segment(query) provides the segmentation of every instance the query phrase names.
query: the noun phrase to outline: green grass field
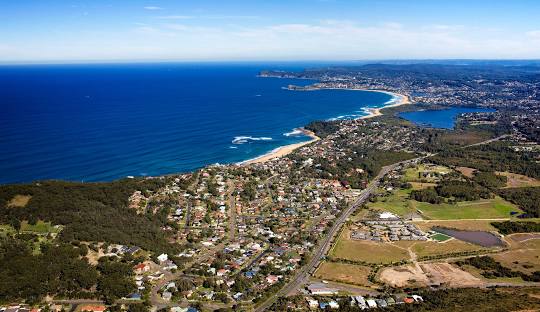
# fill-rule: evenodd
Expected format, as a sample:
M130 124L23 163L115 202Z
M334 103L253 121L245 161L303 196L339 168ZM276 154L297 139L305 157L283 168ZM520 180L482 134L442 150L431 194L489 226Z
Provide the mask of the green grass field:
M427 182L433 182L438 179L432 178L420 178L419 175L420 172L435 172L447 174L453 170L445 166L426 165L420 164L420 165L406 169L403 178L404 182L421 182L421 180L425 180Z
M349 237L350 233L346 229L340 236L334 248L330 252L330 257L343 259L360 262L373 263L385 263L398 262L404 260L410 260L409 254L405 248L400 248L390 243L380 243L369 241L351 240Z
M440 242L443 242L448 240L452 238L451 237L441 233L438 233L433 235L429 238L436 240Z
M368 204L369 208L378 210L391 212L401 216L414 212L421 211L423 216L429 219L440 220L463 219L487 219L510 218L510 211L522 212L517 206L499 197L476 201L460 202L453 204L441 203L443 204L433 204L411 200L408 198L411 190L396 190L390 195L379 199L377 202Z
M35 225L31 225L26 221L21 222L21 232L27 232L31 233L40 234L57 233L60 232L60 229L53 226L52 226L50 222L44 222L40 220Z
M521 210L513 204L499 197L495 197L494 199L464 202L460 202L456 204L438 204L436 205L422 202L410 201L415 210L420 210L422 214L430 219L440 220L461 219L485 219L510 218L510 212L513 211L521 212Z

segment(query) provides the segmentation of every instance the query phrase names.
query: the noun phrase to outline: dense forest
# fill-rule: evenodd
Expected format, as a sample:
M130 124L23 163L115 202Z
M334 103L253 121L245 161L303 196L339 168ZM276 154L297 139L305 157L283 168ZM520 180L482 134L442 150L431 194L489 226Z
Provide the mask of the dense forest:
M524 187L522 188L508 188L499 190L498 193L500 196L513 203L517 205L527 213L524 217L540 217L540 187Z
M501 234L506 235L517 233L529 233L540 232L540 222L519 222L505 221L503 222L493 222L491 223Z
M110 302L136 291L134 280L130 277L132 273L132 267L139 259L126 257L122 259L103 257L97 266L90 265L85 257L88 249L85 244L76 246L64 243L55 245L49 244L42 245L38 253L33 253L27 242L19 238L1 238L0 243L0 293L0 302L8 302L23 299L28 303L37 303L47 295L51 295L60 298L100 298Z
M338 121L314 121L303 127L306 129L311 131L315 133L318 137L323 138L329 135L334 133L340 129Z
M85 297L91 287L97 283L98 273L85 259L79 259L81 250L68 245L52 246L43 246L41 255L33 255L32 251L24 241L4 238L0 240L0 286L0 300L4 302L24 298L28 303L37 302L48 294L55 294L72 298Z
M508 142L496 142L489 144L481 145L460 149L445 150L436 155L429 158L430 161L438 164L450 166L462 166L474 168L484 172L503 171L507 171L524 175L535 178L540 178L540 163L536 162L537 153L529 152L518 152L514 151Z
M26 220L32 224L39 220L50 221L54 224L65 225L59 239L68 242L73 240L86 241L102 241L127 245L135 245L145 249L158 252L171 250L171 245L167 243L163 232L159 229L166 221L166 212L157 214L137 215L134 210L128 208L128 197L136 190L151 192L164 185L164 181L160 179L127 179L106 183L78 183L54 181L50 181L28 184L0 186L0 223L11 224L17 229L21 221ZM9 202L17 195L27 195L32 197L24 207L10 207Z
M476 183L471 181L448 180L440 181L437 186L419 190L413 190L410 195L411 199L423 202L427 202L433 204L438 204L446 200L450 202L478 200L482 198L489 198L493 197L490 191Z

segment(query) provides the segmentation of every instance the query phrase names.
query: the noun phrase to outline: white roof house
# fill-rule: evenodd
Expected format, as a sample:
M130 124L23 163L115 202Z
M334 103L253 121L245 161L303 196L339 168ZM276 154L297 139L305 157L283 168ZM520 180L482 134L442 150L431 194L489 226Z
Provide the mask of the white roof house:
M164 262L168 260L168 255L166 254L162 254L157 257L157 258L160 262Z

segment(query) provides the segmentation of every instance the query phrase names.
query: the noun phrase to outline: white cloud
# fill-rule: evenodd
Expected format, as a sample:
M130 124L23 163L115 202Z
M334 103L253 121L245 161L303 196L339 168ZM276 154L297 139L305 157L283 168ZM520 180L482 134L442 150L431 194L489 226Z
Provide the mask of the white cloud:
M530 31L526 32L526 36L530 37L534 39L540 39L540 30L532 30L534 31Z
M145 6L144 9L149 10L163 10L163 8L162 7L154 6Z
M159 16L156 18L161 19L190 19L194 18L194 16L184 15L171 15L167 16Z
M131 59L224 60L276 60L293 59L308 60L312 59L327 60L452 58L540 58L540 30L523 31L510 36L508 31L474 28L456 25L428 25L411 27L407 25L390 22L380 24L368 25L350 21L326 20L310 23L293 23L269 24L256 26L239 24L198 22L202 16L194 16L194 20L174 19L155 19L150 22L135 24L130 32L102 32L87 36L81 36L69 41L50 40L32 41L15 45L17 53L10 48L0 47L0 60L21 59ZM101 46L107 46L107 50L102 50Z

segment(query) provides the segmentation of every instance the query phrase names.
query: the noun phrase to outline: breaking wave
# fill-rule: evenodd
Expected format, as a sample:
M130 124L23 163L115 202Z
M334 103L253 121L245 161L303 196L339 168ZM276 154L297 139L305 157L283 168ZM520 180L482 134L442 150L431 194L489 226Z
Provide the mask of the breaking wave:
M247 143L253 141L269 141L273 139L270 137L260 137L242 136L237 136L230 142L233 144L242 144Z
M289 137L299 136L304 135L303 131L297 128L293 129L293 131L285 133L282 135Z

